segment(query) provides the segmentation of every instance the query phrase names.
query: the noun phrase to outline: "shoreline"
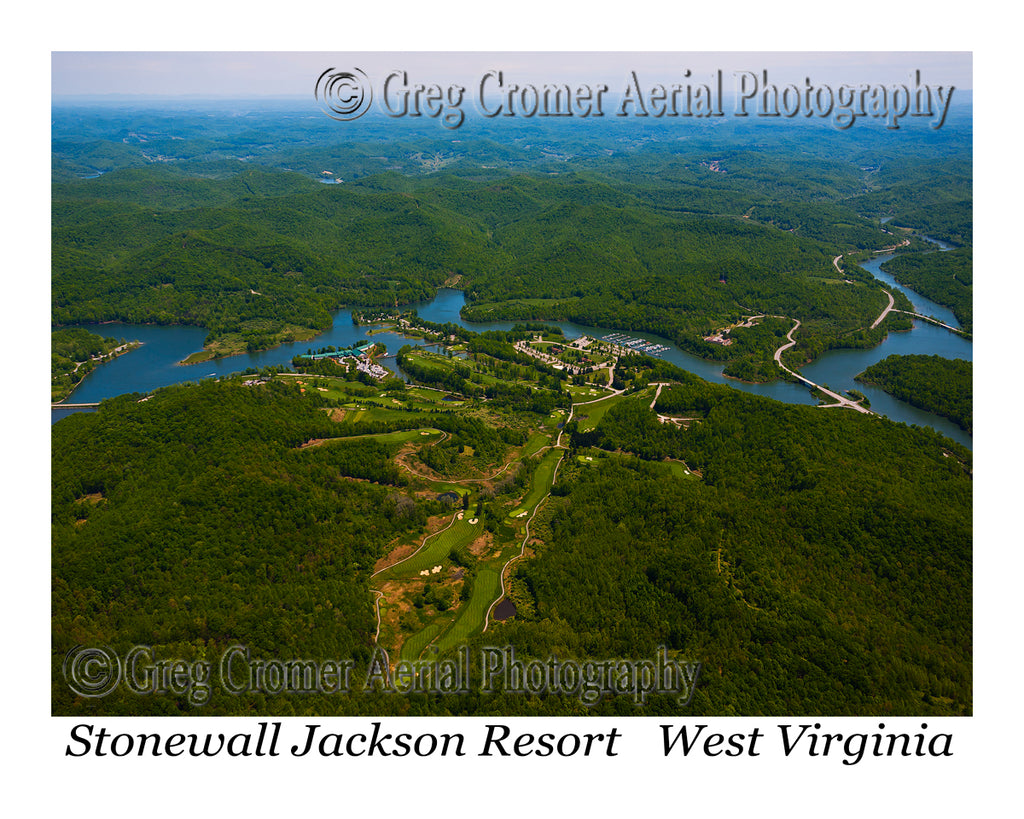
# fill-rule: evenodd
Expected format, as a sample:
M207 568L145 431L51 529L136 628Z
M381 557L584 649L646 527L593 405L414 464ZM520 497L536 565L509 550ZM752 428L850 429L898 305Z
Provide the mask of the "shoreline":
M230 343L236 340L231 333L219 338L183 359L177 362L175 366L188 366L250 353L264 352L275 349L287 343L292 343L310 340L328 331L330 327L317 329L307 328L299 328L283 331L292 337L285 339L281 339L270 345L251 350L246 348L236 349L236 345ZM224 343L224 349L215 348L218 343Z
M98 366L109 362L142 346L144 342L133 340L116 348L112 351L97 358L89 358L88 362L94 362ZM84 374L55 400L51 393L51 407L58 407L69 398L95 368L95 367ZM87 362L77 362L75 373Z

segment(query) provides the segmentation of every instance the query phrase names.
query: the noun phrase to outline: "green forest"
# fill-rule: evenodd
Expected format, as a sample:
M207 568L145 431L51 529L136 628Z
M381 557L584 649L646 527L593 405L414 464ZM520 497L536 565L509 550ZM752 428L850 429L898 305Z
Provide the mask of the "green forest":
M878 386L898 399L951 420L969 433L973 431L973 362L956 359L948 359L935 355L891 355L859 374L857 380Z
M64 328L51 332L51 401L60 401L67 397L81 381L86 376L102 362L119 353L134 348L135 344L110 337L103 337L80 328Z
M440 284L454 283L467 291L467 319L557 319L658 333L703 356L731 359L744 354L702 341L704 336L750 312L799 316L805 323L806 356L848 340L856 347L862 331L885 305L885 295L854 269L848 286L831 263L833 250L816 239L796 237L783 229L729 217L661 212L603 180L573 173L550 179L516 176L493 185L438 178L411 190L318 185L295 174L252 169L235 178L204 184L232 190L242 183L255 194L222 205L182 208L146 200L148 192L167 183L167 171L117 171L103 177L103 186L83 201L81 182L54 186L53 251L54 255L53 318L57 324L112 320L199 324L209 329L208 347L228 353L309 337L330 325L330 311L344 306L393 307L432 297Z
M484 136L451 143L421 135L385 144L373 141L380 125L365 124L365 140L323 148L316 123L288 126L271 142L268 129L236 132L238 123L185 114L170 121L154 112L134 112L129 137L104 137L107 118L67 120L56 112L52 198L52 320L56 326L113 320L202 326L208 331L206 356L223 356L308 338L330 326L331 312L342 307L393 308L433 297L442 284L466 291L468 320L559 320L660 334L693 354L727 363L730 375L757 382L777 378L770 347L740 330L729 347L703 339L751 314L780 315L803 322L797 346L786 355L795 363L809 362L828 349L876 345L887 330L909 329L907 318L893 312L876 332L867 330L887 302L876 281L854 264L832 265L835 255L875 250L894 243L890 226L970 243L970 146L938 134L926 150L915 137L883 146L868 134L855 150L816 128L779 132L751 151L741 124L679 144L641 136L625 138L613 128L557 137L559 152L541 150L516 134L502 145ZM966 297L945 285L927 288L931 298L969 312L970 251L955 271L926 273L969 283ZM945 175L941 191L930 183L937 168ZM944 212L948 229L935 223Z
M919 252L902 254L884 263L881 267L898 281L905 284L929 299L950 308L966 333L973 332L973 247L967 246L944 252Z
M702 678L687 713L961 714L971 712L971 454L935 433L849 412L785 405L709 384L663 362L635 356L615 369L625 392L608 392L607 409L576 402L565 426L566 409L493 403L479 391L438 393L394 381L385 392L328 375L278 373L262 383L206 382L116 398L55 424L53 436L53 555L54 713L188 713L200 708L185 695L143 696L121 691L102 699L76 698L61 676L61 658L76 645L151 646L159 656L197 662L243 644L256 658L350 658L360 681L367 675L377 644L411 662L470 646L473 663L484 646L513 646L518 658L645 659L661 649L702 664ZM675 713L680 707L670 695L653 695L640 710L628 696L606 697L590 706L567 694L405 694L356 688L344 696L212 692L201 713ZM517 614L483 629L483 616L498 598L502 573ZM479 352L469 375L490 373L501 360ZM466 364L434 354L434 367L455 371ZM683 420L659 423L659 413ZM527 543L528 559L514 558Z

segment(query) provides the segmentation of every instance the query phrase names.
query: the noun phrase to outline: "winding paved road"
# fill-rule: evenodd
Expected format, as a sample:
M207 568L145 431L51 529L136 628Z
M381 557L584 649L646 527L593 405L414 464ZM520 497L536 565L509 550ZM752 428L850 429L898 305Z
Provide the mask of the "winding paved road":
M890 291L882 290L888 297L889 301L888 305L876 319L871 326L871 329L875 329L885 318L889 312L893 310L894 304L894 298Z
M781 360L782 353L796 344L792 336L802 323L794 318L794 326L787 335L788 343L779 347L775 352L774 359L779 367L809 387L816 389L835 399L836 404L822 405L822 408L835 407L849 407L865 414L874 414L869 410L850 400L810 380L785 366Z

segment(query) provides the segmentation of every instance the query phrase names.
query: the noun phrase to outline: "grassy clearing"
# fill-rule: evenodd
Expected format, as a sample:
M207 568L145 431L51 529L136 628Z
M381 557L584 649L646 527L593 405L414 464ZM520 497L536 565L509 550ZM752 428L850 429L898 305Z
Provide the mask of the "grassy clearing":
M258 319L244 322L239 326L242 332L225 334L204 346L204 350L191 354L181 364L190 364L244 353L248 351L248 345L252 333L259 333L264 336L266 344L259 349L271 349L285 342L305 341L319 335L323 330L299 325L284 324L270 319Z
M450 566L449 554L454 547L466 546L482 533L484 525L479 521L475 524L469 524L470 517L467 511L464 519L430 537L423 548L408 559L381 573L381 581L397 576L417 575L420 571L429 570L438 565L446 568Z
M671 476L682 479L696 479L696 476L691 473L683 464L675 461L663 461L661 462L656 462L658 467L666 470Z
M417 441L423 443L428 443L432 442L442 435L442 431L431 428L417 428L392 432L340 437L328 439L324 443L329 443L333 441L344 442L363 440L371 440L386 444L404 443L410 441Z
M412 421L429 419L429 414L394 410L376 407L346 407L347 412L345 422L384 421L390 421L398 419Z
M218 357L212 350L203 350L191 354L179 363L183 365L190 365L207 361L212 360Z
M503 383L508 383L506 379L496 377L488 373L482 372L474 367L474 371L481 384L487 385Z
M524 446L521 453L522 458L530 457L538 452L545 446L550 445L551 441L550 436L541 432L532 434Z
M603 386L588 384L570 385L566 388L571 395L574 402L584 402L597 400L609 394L609 390Z
M341 402L350 402L358 399L347 393L343 390L338 388L333 384L329 384L325 392L317 388L317 389L324 397Z
M404 443L410 441L418 441L424 443L430 443L443 434L440 430L432 428L420 428L416 429L405 430L386 433L370 434L362 436L352 436L346 440L367 439L374 440L383 443Z
M441 631L441 623L437 621L433 621L421 630L413 634L402 644L400 652L400 660L413 661L417 659L429 643Z
M698 476L690 471L682 462L670 460L662 461L645 461L643 462L674 478L685 480L701 480ZM577 455L577 461L583 465L594 467L598 467L609 460L631 458L631 455L607 451L596 448L589 448L584 453Z
M549 493L553 483L555 468L562 454L561 450L551 450L543 456L542 460L534 473L530 489L521 503L509 515L514 518L525 511L529 512Z
M458 494L462 497L471 493L471 489L464 484L458 484L442 481L429 481L428 485L431 490L441 494L448 492L454 492ZM472 517L470 514L468 517Z
M460 608L458 618L436 644L441 655L462 644L483 627L484 618L489 608L500 592L500 576L497 570L480 567L474 583L473 590L470 600Z
M622 400L623 396L617 395L601 401L576 408L574 416L578 421L578 428L582 431L588 431L596 427L608 410Z
M427 368L440 369L450 369L450 365L447 358L433 353L421 352L413 352L411 351L406 354L410 360Z
M427 389L420 387L408 387L403 394L403 398L410 398L420 402L431 404L439 404L443 403L448 404L452 403L443 400L447 393L440 391Z

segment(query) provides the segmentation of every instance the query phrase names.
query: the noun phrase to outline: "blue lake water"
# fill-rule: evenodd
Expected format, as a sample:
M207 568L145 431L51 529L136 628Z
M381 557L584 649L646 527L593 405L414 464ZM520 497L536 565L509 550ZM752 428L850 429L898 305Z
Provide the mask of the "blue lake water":
M289 364L295 355L326 346L346 348L367 337L386 345L390 355L404 345L419 343L388 331L369 334L375 328L354 326L349 309L335 313L333 327L311 340L285 344L270 350L184 366L178 363L201 348L207 332L195 327L121 324L117 323L80 325L101 336L143 341L142 347L95 369L83 381L67 401L75 403L93 403L127 392L145 393L162 386L237 373L250 368ZM869 350L834 350L801 370L802 375L835 390L858 389L870 398L872 410L898 421L932 427L968 447L972 446L971 436L948 421L894 399L878 389L855 382L852 377L890 354L937 354L949 358L972 359L972 344L953 333L917 320L911 332L891 333L880 345ZM817 403L803 386L780 381L769 384L748 384L722 376L723 365L709 362L682 351L669 341L649 333L629 332L628 336L646 339L669 347L662 358L709 381L790 403L813 405ZM475 331L512 329L513 322L470 323L462 319L459 312L465 301L462 291L442 288L433 300L409 305L424 319L438 323L451 322ZM904 291L921 314L933 315L956 327L955 318L945 309L900 286L878 268L889 256L880 256L862 265L887 284ZM614 331L566 322L544 322L559 326L570 340L585 334L599 338ZM51 410L52 423L77 410L58 408ZM397 371L393 357L381 363Z
M968 447L972 447L972 437L950 421L918 409L891 397L881 389L855 381L854 376L890 355L926 354L973 361L973 343L958 335L919 319L913 319L914 328L911 332L890 333L879 346L865 350L834 350L802 368L800 374L837 392L855 388L868 397L873 411L902 422L931 427ZM861 265L889 287L904 292L918 313L932 316L954 327L961 326L950 310L923 297L895 281L879 267L894 256L883 254ZM946 245L936 242L942 251L950 248Z
M936 318L952 327L960 328L960 324L950 309L929 300L900 284L889 274L881 270L881 265L893 258L893 254L880 254L870 261L861 265L889 287L902 291L908 298L917 313ZM928 237L922 237L935 244L938 252L953 249L949 245Z

